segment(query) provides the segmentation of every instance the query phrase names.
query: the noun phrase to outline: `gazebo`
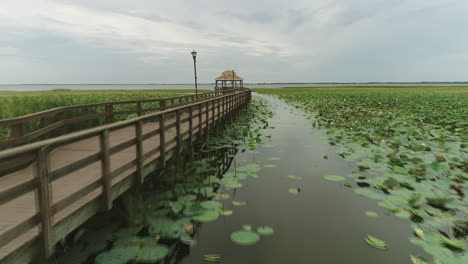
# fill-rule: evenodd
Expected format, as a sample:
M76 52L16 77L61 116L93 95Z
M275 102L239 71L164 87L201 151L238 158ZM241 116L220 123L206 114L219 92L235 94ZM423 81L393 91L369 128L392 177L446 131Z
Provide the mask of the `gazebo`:
M236 74L234 70L225 70L219 77L215 79L215 90L225 89L229 89L244 88L243 85L243 81L244 79L240 77ZM221 86L217 85L220 81Z

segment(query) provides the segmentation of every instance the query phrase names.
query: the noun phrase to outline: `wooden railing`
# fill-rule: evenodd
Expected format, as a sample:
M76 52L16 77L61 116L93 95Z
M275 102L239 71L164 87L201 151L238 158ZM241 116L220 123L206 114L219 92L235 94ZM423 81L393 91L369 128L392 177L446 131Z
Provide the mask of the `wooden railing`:
M92 121L97 120L104 119L104 124L112 123L116 120L116 116L123 115L136 114L139 116L152 112L160 111L166 108L190 103L195 101L217 96L234 91L232 90L220 91L168 98L122 101L59 107L36 113L9 119L0 120L0 126L10 130L9 138L0 141L0 149L3 149L31 142L38 139L46 138L54 132L58 132L54 136L60 135L71 131L69 128L76 123L85 124L84 128L89 128ZM28 124L34 123L38 124L34 131L27 131ZM67 114L73 111L75 116L71 118L67 118ZM119 111L116 111L117 106L127 109ZM151 107L145 107L146 104Z
M35 157L35 162L26 169L16 173L33 173L34 177L17 184L0 192L0 207L22 196L32 192L36 192L37 213L26 219L23 219L5 232L0 233L0 248L29 231L39 226L41 231L35 238L36 244L28 241L9 255L7 263L15 263L19 254L29 251L28 259L36 257L39 253L47 258L53 254L56 243L62 239L101 209L110 210L113 202L119 195L134 185L143 183L147 175L164 165L167 160L181 149L182 140L192 144L195 139L208 134L208 130L219 124L223 120L239 109L249 101L251 94L249 90L238 91L203 100L190 103L127 120L84 130L61 136L5 150L0 152L0 160L7 160L22 155L29 155ZM100 177L82 188L75 190L66 197L54 203L51 198L53 192L51 184L65 176L84 168L96 162L100 163ZM99 137L99 151L94 154L81 157L76 161L59 168L51 168L51 152L56 149L75 142L79 142L94 137ZM54 218L60 213L79 200L102 187L102 193L95 199L64 217L58 222L54 222ZM114 170L111 170L111 157L131 147L135 148L136 157ZM124 141L114 146L109 144L109 133L133 126L134 134ZM159 145L144 153L143 145L155 138L159 139ZM148 124L155 124L154 128L144 133L142 127ZM173 138L168 138L168 131L171 131ZM116 183L115 178L125 176ZM129 169L133 169L129 175L125 174ZM190 95L184 98L196 98ZM205 94L198 97L209 97Z

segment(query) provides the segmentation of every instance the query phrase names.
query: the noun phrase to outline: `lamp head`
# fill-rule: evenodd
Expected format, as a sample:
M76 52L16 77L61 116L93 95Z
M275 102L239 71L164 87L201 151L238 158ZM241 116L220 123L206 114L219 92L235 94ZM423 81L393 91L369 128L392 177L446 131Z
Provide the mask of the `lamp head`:
M191 53L192 56L195 61L197 54L197 53L194 49Z

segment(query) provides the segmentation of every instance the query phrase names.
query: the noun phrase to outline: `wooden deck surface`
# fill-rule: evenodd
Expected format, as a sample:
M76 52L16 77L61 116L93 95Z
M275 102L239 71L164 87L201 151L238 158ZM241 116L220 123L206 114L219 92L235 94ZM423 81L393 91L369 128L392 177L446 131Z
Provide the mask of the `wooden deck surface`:
M56 180L51 183L52 205L62 200L101 177L101 160ZM30 192L0 206L0 236L26 219L35 215L38 211L36 192ZM86 157L100 152L99 136L86 139L57 148L50 153L51 171L58 169ZM34 178L34 163L26 168L0 178L0 192ZM100 198L103 188L99 188L54 215L53 223L57 223L91 201ZM38 236L39 232L39 225L11 241L0 249L0 262L6 256L24 244ZM112 171L136 158L136 147L134 145L111 156L110 163ZM111 147L115 146L130 139L135 138L135 130L133 126L109 132L109 138ZM146 139L143 143L143 154L155 149L159 146L159 135ZM136 171L136 165L113 179L113 185L121 181ZM143 124L143 134L159 128L159 122ZM193 116L193 134L199 133L198 111L194 109ZM176 136L176 128L166 129L166 143ZM181 133L188 132L190 123L187 121L181 124ZM159 151L145 160L145 165L160 156ZM166 152L176 146L178 142L174 142L166 147ZM165 127L177 121L173 118L166 121ZM206 115L204 113L201 120L204 128L206 125ZM188 117L188 113L181 115L182 119ZM209 120L213 117L210 109ZM215 107L215 120L217 115L217 111Z

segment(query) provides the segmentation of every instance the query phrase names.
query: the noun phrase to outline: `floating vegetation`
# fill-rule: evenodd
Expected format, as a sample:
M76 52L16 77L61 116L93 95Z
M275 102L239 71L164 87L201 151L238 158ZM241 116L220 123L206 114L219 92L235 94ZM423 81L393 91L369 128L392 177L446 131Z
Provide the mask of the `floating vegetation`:
M279 161L282 159L279 157L271 157L267 160L274 161Z
M205 210L200 214L192 218L195 220L195 221L204 223L205 222L211 222L217 220L220 215L220 211L218 210Z
M466 221L467 211L466 193L468 178L467 148L468 110L468 89L456 87L430 88L414 87L410 89L388 88L305 89L301 88L261 90L260 91L278 95L288 103L314 116L312 126L327 129L329 142L343 158L356 162L359 171L356 175L358 188L354 190L357 194L380 201L377 203L396 215L417 223L424 236L411 238L412 243L422 247L430 255L435 263L461 263L466 250L456 249L446 243L441 243L440 230L452 230L465 245L467 239L456 225L457 222Z
M274 168L278 166L275 164L267 164L263 166L266 168Z
M323 177L325 178L324 179L328 180L329 181L344 181L345 179L345 177L336 175L327 175Z
M290 194L295 195L299 194L300 190L299 188L289 188L288 191Z
M203 256L203 260L205 261L212 262L219 262L221 259L221 255L219 254L207 254Z
M289 175L287 176L289 179L298 180L302 180L302 177L294 175Z
M247 204L247 202L245 201L232 201L232 205L235 206L239 206L237 207L242 206L246 206Z
M229 216L233 215L233 211L231 210L224 210L219 213L223 216Z
M239 245L245 246L246 245L252 245L256 243L260 240L260 236L255 232L251 231L240 230L242 231L237 231L232 233L231 236L231 240L235 243Z
M372 211L366 211L365 214L366 216L374 218L379 216L378 215L376 212Z
M365 242L370 246L379 249L388 249L389 247L387 243L373 236L369 235L367 235L365 239Z
M267 236L269 235L273 235L274 233L274 229L272 227L268 226L262 226L257 228L257 233L261 235Z

